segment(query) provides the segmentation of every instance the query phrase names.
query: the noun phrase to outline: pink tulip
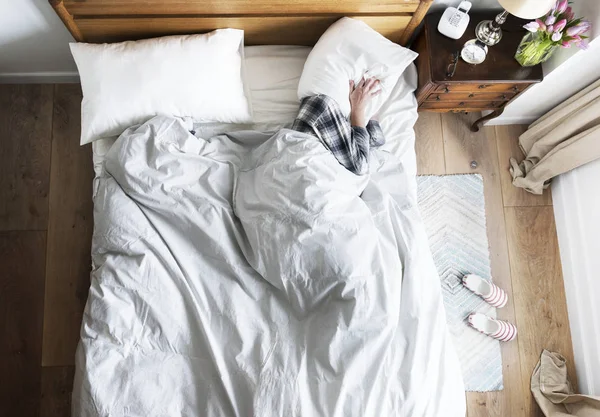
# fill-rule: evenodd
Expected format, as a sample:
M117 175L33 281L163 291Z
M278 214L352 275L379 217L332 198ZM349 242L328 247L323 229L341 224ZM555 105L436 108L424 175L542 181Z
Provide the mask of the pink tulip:
M564 18L566 18L569 22L573 20L574 18L574 13L571 7L567 7L567 8L564 14Z
M546 18L545 23L547 25L553 25L556 21L556 17L554 15L550 15Z
M553 42L557 42L561 40L562 38L562 33L560 32L554 32L551 38Z
M586 21L581 22L575 26L571 27L567 29L567 35L570 36L574 36L582 34L589 30L591 26L590 22Z
M547 25L547 32L550 34L554 32L554 27L553 25L549 25L548 27Z
M589 48L589 44L587 40L582 40L581 42L577 42L576 44L579 48L583 50L587 50Z
M570 48L571 46L571 42L567 41L563 41L562 43L562 47L565 48Z
M536 23L537 23L540 30L542 31L546 31L546 26L544 22L540 19L536 19L535 22Z
M530 22L522 27L526 28L525 29L533 33L537 32L540 28L538 23L536 22Z
M565 27L567 23L567 20L565 19L561 19L561 20L557 22L554 26L554 32L561 32Z
M556 8L557 15L558 14L564 13L568 6L568 0L561 0L557 3Z

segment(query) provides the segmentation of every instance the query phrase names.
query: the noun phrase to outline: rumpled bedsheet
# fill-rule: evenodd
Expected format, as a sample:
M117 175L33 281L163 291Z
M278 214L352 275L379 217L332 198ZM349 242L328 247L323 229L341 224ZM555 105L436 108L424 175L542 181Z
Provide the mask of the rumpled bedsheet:
M415 181L395 157L380 150L371 153L371 175L356 176L345 169L315 137L284 129L270 136L249 131L201 140L190 133L191 126L186 120L157 116L143 125L128 129L109 150L105 164L107 175L99 179L95 196L91 286L81 329L73 397L73 416L374 416L465 416L465 397L459 365L447 331L438 279L416 203Z

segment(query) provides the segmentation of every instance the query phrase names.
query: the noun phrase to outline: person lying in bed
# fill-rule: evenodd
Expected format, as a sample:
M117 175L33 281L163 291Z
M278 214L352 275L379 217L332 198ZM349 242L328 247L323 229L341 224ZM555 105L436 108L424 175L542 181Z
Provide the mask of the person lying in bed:
M345 168L358 175L368 174L368 160L370 147L379 147L385 143L385 139L379 123L374 120L366 120L366 107L373 97L380 93L379 80L372 78L367 79L363 78L358 85L350 81L350 97L351 110L349 119L344 115L335 100L325 95L319 95L306 97L302 100L299 113L292 126L293 130L313 135L319 138Z

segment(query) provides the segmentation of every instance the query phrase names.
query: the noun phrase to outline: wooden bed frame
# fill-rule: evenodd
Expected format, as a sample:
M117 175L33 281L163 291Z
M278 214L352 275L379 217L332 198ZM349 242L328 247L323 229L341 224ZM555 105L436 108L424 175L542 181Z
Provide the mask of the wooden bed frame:
M231 27L245 30L246 45L281 44L313 46L326 28L341 17L348 16L362 20L387 38L402 45L406 45L428 10L433 0L48 0L76 41L97 43L139 39L178 34L203 33L216 29Z

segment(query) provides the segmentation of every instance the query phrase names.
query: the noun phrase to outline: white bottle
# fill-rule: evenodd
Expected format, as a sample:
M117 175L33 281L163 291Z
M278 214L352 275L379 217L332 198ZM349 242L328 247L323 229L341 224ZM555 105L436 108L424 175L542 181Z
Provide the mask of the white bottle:
M448 7L444 12L438 24L438 31L449 38L458 39L462 37L466 30L470 19L468 13L472 5L469 1L462 1L457 8L453 7Z

